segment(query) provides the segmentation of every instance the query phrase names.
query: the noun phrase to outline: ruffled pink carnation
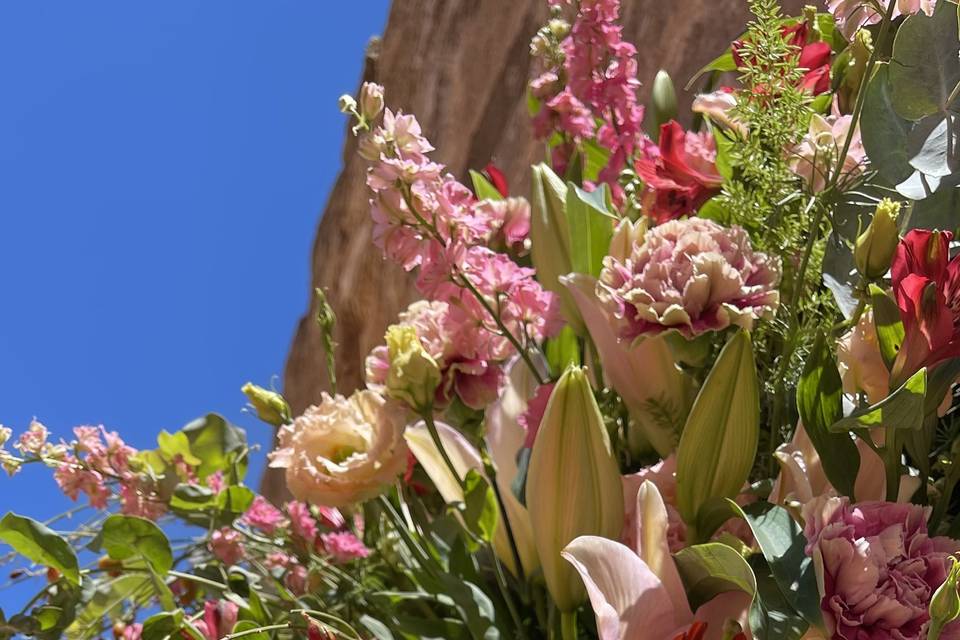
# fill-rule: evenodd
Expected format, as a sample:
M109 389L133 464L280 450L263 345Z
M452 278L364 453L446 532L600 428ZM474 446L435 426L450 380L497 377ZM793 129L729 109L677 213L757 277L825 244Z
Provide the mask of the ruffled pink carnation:
M821 587L821 607L830 637L840 640L866 640L873 639L918 640L926 638L929 619L928 607L932 594L945 580L949 566L948 556L960 549L960 544L948 538L929 536L926 521L930 510L916 505L884 502L865 502L852 505L847 497L821 497L804 506L805 533ZM960 637L960 624L950 623L940 638L953 640Z
M779 259L753 250L746 231L737 226L726 228L706 219L691 218L670 221L648 231L642 243L635 243L630 254L622 261L612 256L605 257L597 292L614 317L619 334L624 339L675 329L688 338L707 332L735 325L749 329L756 319L771 316L779 304L778 285L781 273Z
M260 495L256 496L248 509L242 517L242 521L249 526L253 527L260 530L269 535L273 534L277 528L281 526L284 521L283 514L265 498Z
M345 563L353 559L369 557L370 551L353 533L344 531L321 534L320 539L323 550L337 563Z
M226 565L230 566L236 564L244 557L245 553L241 534L237 531L228 527L213 531L208 545L210 550L213 555Z

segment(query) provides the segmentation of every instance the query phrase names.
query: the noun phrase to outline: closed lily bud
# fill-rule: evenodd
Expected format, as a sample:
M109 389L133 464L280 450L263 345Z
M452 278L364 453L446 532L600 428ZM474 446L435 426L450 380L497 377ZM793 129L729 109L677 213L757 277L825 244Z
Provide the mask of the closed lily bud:
M885 198L878 204L872 220L865 231L857 238L854 253L855 262L858 270L863 277L869 280L875 280L884 276L890 268L891 261L899 242L899 235L897 220L901 207L900 203Z
M429 410L432 406L436 390L441 380L440 369L435 359L426 351L417 334L416 329L408 325L392 325L388 329L385 337L389 355L390 366L387 376L386 385L388 396L405 403L418 412Z
M526 485L526 498L531 520L533 539L540 556L544 577L549 591L561 612L572 611L584 601L586 594L573 566L560 557L563 549L578 536L592 535L615 539L623 527L624 511L623 491L618 463L585 370L571 366L558 381L550 397L533 446Z
M642 244L646 233L649 227L649 218L646 216L635 222L627 218L623 218L618 224L611 239L608 255L620 262L625 262L630 255L637 244Z
M257 413L258 418L270 425L281 426L291 422L290 408L281 394L265 389L248 381L241 389Z
M654 131L659 132L661 126L677 117L677 98L674 85L669 75L665 70L661 69L656 75L653 84L651 94L651 102L654 117L652 122L655 126Z
M934 593L929 606L930 622L927 638L929 640L938 640L944 626L960 617L960 594L958 594L958 579L960 579L960 565L955 558L950 556L950 568L945 581Z
M367 122L371 122L380 114L384 107L384 91L383 86L375 83L365 82L361 88L359 106L361 115Z

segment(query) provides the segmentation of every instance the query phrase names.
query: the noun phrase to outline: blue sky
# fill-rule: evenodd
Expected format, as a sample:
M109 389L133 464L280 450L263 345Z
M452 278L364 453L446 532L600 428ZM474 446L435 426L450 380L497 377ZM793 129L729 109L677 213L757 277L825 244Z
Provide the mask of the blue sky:
M357 88L366 40L383 31L387 0L339 3L316 0L175 0L155 2L47 0L0 3L0 349L0 423L22 431L34 415L60 436L79 424L103 424L122 433L133 446L150 448L159 429L172 430L211 410L246 428L251 441L267 445L269 431L245 413L239 387L248 379L264 384L279 378L296 321L306 305L309 288L309 254L317 221L338 171L345 120L336 107L337 96ZM46 469L28 469L12 479L0 477L0 512L12 510L42 519L69 508ZM20 588L0 591L0 604L9 613L27 592ZM251 471L260 474L263 451Z

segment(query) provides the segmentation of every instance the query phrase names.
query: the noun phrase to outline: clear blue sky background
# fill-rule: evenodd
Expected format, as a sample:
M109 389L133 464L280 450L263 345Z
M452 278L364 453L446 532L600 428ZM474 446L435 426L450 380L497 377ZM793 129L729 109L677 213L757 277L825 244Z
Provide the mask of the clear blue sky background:
M77 424L101 424L120 431L135 447L152 447L159 429L173 430L211 410L246 428L251 441L267 446L269 431L246 413L239 388L247 379L266 384L280 375L295 324L308 299L310 249L318 217L338 171L346 120L337 110L337 96L356 89L368 37L383 32L387 0L340 3L323 0L168 0L163 2L22 0L0 3L0 345L0 423L22 431L34 415L61 437ZM69 507L46 469L28 469L12 479L0 476L0 512L12 510L43 519ZM0 590L0 605L9 613L25 600L26 590ZM263 450L250 473L254 481L262 468Z

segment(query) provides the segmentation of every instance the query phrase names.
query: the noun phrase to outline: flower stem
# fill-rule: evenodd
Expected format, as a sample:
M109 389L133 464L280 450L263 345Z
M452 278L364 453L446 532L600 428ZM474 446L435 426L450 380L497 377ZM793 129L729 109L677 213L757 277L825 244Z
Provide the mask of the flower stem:
M465 484L452 460L449 456L440 437L439 432L432 414L432 409L426 408L421 414L433 442L440 454L448 470L458 484L465 499Z
M568 612L561 612L561 640L576 640L578 636L577 615L576 610Z

